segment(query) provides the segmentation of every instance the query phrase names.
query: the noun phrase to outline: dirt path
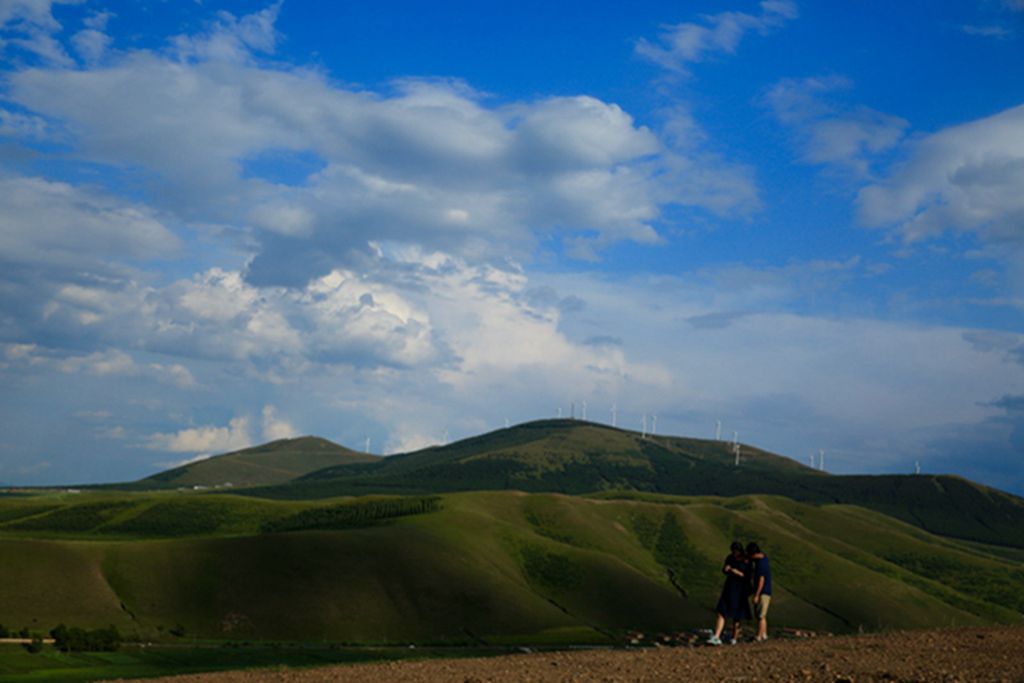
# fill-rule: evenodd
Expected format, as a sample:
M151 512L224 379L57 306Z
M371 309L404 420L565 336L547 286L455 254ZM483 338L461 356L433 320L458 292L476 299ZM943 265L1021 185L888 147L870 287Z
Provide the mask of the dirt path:
M414 683L487 683L554 682L649 683L678 680L695 683L726 681L826 681L830 683L876 681L890 683L973 681L1024 682L1024 627L917 632L782 641L717 647L584 651L515 655L492 658L365 664L307 670L271 670L181 676L158 680L179 683L368 683L389 682Z

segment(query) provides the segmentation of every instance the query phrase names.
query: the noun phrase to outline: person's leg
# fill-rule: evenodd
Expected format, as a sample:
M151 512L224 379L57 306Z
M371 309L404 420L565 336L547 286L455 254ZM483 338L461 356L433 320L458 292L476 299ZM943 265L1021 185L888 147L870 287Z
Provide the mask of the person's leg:
M760 603L758 606L758 632L757 636L758 640L763 640L767 639L767 615L771 600L771 596L763 595L760 599Z
M721 614L717 614L716 623L715 625L714 636L716 639L720 637L725 625L725 617Z
M742 623L740 619L736 619L733 623L732 636L734 641L739 641L742 631Z

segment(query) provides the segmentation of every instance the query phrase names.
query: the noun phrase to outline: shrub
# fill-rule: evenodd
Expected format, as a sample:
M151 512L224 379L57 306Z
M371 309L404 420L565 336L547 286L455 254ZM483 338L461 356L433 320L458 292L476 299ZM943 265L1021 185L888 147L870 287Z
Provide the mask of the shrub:
M63 652L111 652L117 650L121 642L121 637L117 629L112 625L105 629L98 629L90 630L74 627L69 628L62 623L50 631L50 635L54 639L56 647Z
M437 496L427 497L408 497L362 501L322 507L310 508L290 516L265 523L260 530L264 532L281 532L285 531L343 529L370 526L389 519L405 516L422 514L438 510L441 506L441 498Z

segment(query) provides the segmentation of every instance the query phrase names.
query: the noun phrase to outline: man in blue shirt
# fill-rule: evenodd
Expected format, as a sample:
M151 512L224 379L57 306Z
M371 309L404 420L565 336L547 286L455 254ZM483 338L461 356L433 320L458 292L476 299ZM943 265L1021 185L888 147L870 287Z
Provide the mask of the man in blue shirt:
M746 548L746 553L752 564L751 579L751 599L753 606L752 612L758 620L757 635L755 639L758 643L767 639L767 615L771 600L772 590L772 576L770 563L768 558L762 551L757 543L751 541Z

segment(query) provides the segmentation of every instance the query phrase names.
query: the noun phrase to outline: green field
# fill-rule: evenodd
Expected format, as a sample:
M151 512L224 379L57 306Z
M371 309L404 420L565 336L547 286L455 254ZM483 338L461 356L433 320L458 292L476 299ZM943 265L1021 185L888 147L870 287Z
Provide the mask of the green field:
M642 438L636 433L572 421L543 421L507 429L443 447L383 459L365 457L311 436L212 458L127 485L0 495L0 556L5 559L0 590L0 622L7 630L45 633L59 623L81 628L117 627L129 644L114 654L61 654L50 648L35 656L16 646L0 647L0 680L85 680L270 664L307 665L358 658L422 654L425 647L485 648L622 644L636 629L650 635L710 627L722 579L720 567L731 540L758 540L772 559L776 578L770 625L834 632L1024 623L1024 500L949 476L840 477L817 472L781 456L745 447L740 468L726 443L668 437ZM227 477L246 486L212 488Z
M279 484L323 468L376 461L379 457L356 452L322 438L308 436L290 439L282 439L258 446L201 460L159 473L128 486L139 489L151 489L189 487L242 487Z
M390 497L288 502L222 495L101 493L75 497L1 500L0 510L17 510L0 528L0 552L7 561L0 591L0 624L43 632L60 622L86 627L115 625L131 639L178 643L194 638L331 642L358 644L433 643L437 644L619 642L627 630L671 631L708 625L720 586L720 562L733 538L761 540L775 562L776 580L773 625L836 631L1021 622L1024 579L1018 562L1002 557L1000 549L938 537L879 513L844 505L813 506L774 496L713 497L592 498L547 494L477 492L405 499Z
M314 471L287 482L249 489L246 494L263 498L296 500L376 493L422 494L465 491L502 490L563 493L576 495L621 490L678 495L734 496L752 494L772 494L814 504L843 503L866 507L903 520L936 534L1024 549L1024 499L953 476L939 475L834 476L812 469L790 459L742 444L742 464L736 468L731 442L663 436L643 438L639 433L576 420L546 420L523 424L447 445L362 463L334 466Z
M351 648L325 644L265 643L261 644L229 642L221 644L193 645L129 645L114 653L62 653L48 647L40 654L30 654L20 645L0 644L0 683L31 683L35 682L74 683L119 678L146 678L189 673L261 668L272 670L292 669L376 661L389 661L435 657L480 656L507 653L506 649L488 648L426 648L390 647Z

